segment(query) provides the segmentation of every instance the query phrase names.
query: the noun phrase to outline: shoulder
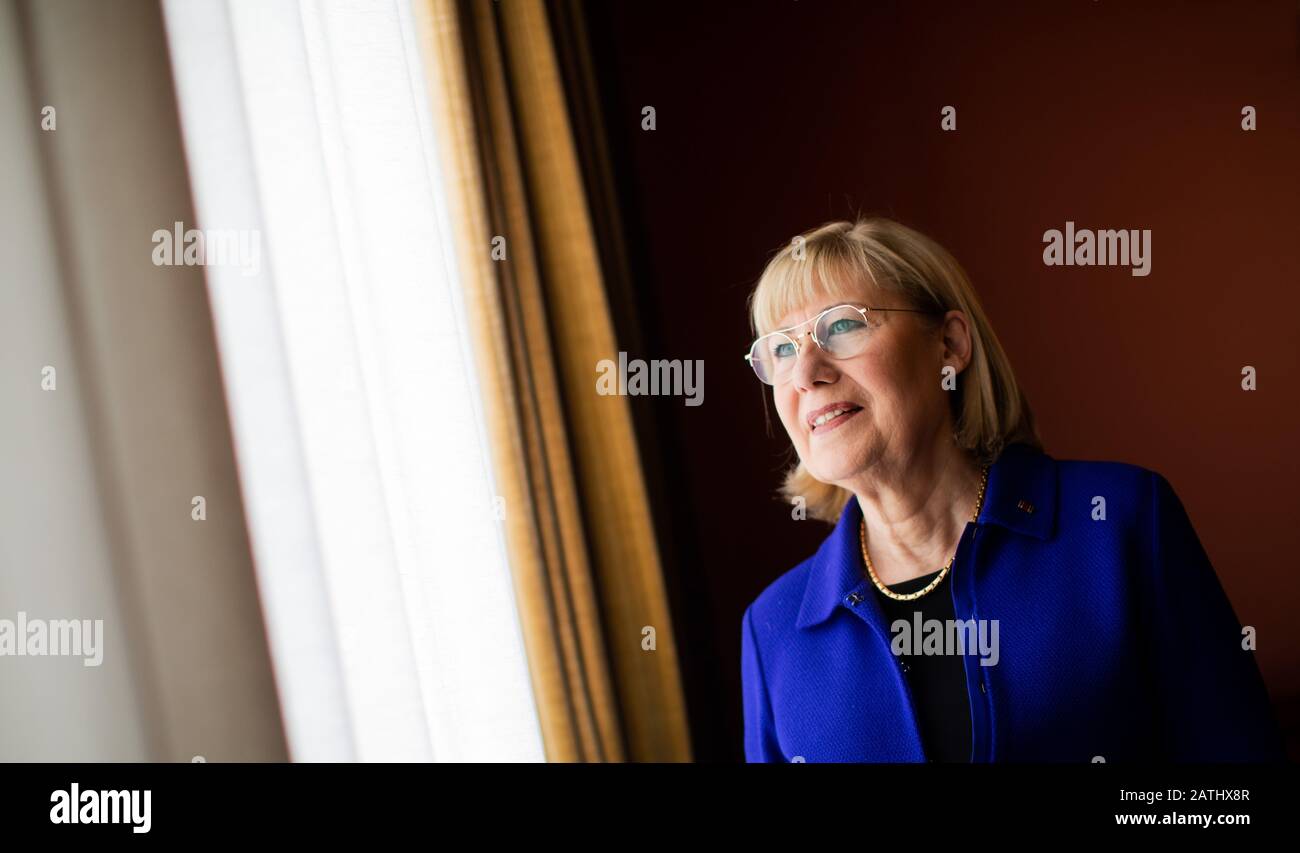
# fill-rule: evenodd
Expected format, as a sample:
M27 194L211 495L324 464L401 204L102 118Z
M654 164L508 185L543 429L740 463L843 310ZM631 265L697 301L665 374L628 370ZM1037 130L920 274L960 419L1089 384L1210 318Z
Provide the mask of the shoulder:
M1126 510L1129 515L1137 516L1150 507L1152 500L1172 496L1173 489L1167 478L1159 471L1138 463L1112 460L1053 459L1057 474L1058 492L1063 500L1082 498L1104 498L1107 505Z
M745 611L744 619L756 640L775 635L777 639L785 638L798 627L824 618L846 586L851 584L852 561L857 552L857 523L860 518L856 501L850 501L838 520L826 532L816 551L771 581L754 599Z
M1151 545L1156 531L1174 519L1186 517L1182 503L1169 479L1159 470L1137 462L1089 459L1052 459L1056 477L1058 531L1083 533L1088 540L1100 542L1119 538L1147 546Z
M815 553L784 572L764 588L746 608L744 616L757 636L767 636L784 628L794 626L801 608L810 573L817 558Z
M1125 461L1103 460L1057 459L1055 463L1060 491L1073 492L1095 488L1104 488L1126 490L1141 490L1149 487L1152 477L1159 475L1156 471L1139 464Z

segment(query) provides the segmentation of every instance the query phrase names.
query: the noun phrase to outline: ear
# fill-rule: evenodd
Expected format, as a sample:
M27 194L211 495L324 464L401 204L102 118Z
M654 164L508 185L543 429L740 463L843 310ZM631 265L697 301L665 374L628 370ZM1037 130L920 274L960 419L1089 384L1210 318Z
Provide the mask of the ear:
M970 363L972 351L972 341L969 323L965 314L958 310L949 310L944 316L941 322L941 336L943 348L942 357L944 364L952 365L958 374L962 373Z

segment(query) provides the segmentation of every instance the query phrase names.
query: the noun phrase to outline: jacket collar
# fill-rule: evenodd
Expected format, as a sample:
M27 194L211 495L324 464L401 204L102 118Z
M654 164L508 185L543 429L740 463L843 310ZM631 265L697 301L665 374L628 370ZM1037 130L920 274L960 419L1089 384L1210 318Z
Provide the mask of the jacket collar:
M1050 539L1054 533L1057 498L1057 473L1055 459L1023 443L1006 446L990 468L984 502L976 525L996 524L1020 535L1043 540ZM862 512L856 497L850 497L834 529L813 557L796 626L802 628L813 626L828 618L834 610L866 578L860 555L858 533Z

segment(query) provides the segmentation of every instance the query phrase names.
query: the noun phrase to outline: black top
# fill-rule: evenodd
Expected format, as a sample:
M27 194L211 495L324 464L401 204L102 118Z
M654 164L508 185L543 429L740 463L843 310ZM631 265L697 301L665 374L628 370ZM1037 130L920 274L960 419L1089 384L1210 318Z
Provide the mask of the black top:
M896 655L908 684L916 709L922 743L928 759L933 762L969 762L972 745L971 736L972 725L964 661L960 654L920 654L922 637L913 636L911 654ZM951 593L951 571L936 588L920 598L909 601L899 601L889 598L873 587L890 627L891 650L896 647L891 644L897 634L892 630L895 620L905 620L914 636L915 613L919 612L921 621L937 620L947 628L948 621L956 619ZM888 586L894 592L906 594L922 589L934 579L937 572Z

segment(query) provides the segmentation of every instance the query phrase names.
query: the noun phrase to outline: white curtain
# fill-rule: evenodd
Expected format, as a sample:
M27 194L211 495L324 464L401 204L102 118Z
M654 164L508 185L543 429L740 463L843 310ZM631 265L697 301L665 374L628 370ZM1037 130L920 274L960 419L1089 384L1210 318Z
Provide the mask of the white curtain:
M489 466L457 280L457 254L491 248L453 246L408 1L163 0L197 220L185 228L235 231L258 250L255 263L210 265L207 276L260 590L291 756L304 761L544 761L544 756L505 552Z

